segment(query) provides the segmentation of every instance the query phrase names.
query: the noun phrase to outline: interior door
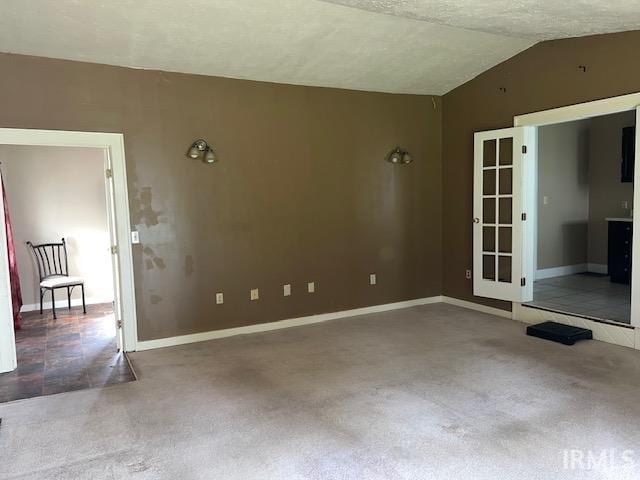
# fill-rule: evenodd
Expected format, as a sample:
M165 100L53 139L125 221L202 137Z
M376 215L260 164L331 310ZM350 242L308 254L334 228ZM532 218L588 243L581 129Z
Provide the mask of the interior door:
M474 139L474 157L473 280L474 295L516 302L533 301L533 209L535 205L535 156L536 144L534 127L517 127L476 133Z
M112 169L108 149L105 149L105 177L106 197L111 254L112 264L113 286L113 296L114 294L113 307L114 317L116 332L116 342L118 351L122 351L123 347L122 308L120 286L120 277L118 257L118 252L117 229L115 214L115 191L113 183Z

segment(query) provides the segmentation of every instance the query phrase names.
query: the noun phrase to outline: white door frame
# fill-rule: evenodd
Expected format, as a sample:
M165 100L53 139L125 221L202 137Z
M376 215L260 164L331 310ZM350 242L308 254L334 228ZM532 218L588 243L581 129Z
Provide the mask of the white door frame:
M514 126L529 126L536 127L580 120L606 115L635 110L636 116L635 163L636 167L634 171L633 224L633 231L632 252L640 252L640 183L640 107L640 92L614 97L537 112L514 116ZM631 315L630 324L636 327L640 327L640 263L632 260L631 285ZM537 258L537 210L534 217L534 258ZM537 156L534 161L537 165ZM534 267L537 268L537 259ZM536 180L537 178L537 166L536 167Z
M121 301L120 317L123 324L123 351L135 351L137 347L137 323L136 314L132 249L130 240L131 234L123 133L84 132L47 130L0 128L0 144L34 146L84 147L102 148L106 153L107 163L112 172L114 195L114 211L116 231ZM0 291L0 373L13 370L17 365L14 334L6 241L4 230L4 212L0 212L0 219Z

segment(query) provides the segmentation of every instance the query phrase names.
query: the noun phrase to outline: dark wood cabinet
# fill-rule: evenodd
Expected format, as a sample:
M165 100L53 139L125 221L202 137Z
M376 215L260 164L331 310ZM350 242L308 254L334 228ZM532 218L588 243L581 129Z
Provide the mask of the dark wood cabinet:
M629 221L608 221L608 272L610 276L611 282L629 284L631 276L632 240L633 223Z
M634 179L635 149L635 126L632 126L623 128L622 141L622 150L621 173L621 182L626 183L632 183Z

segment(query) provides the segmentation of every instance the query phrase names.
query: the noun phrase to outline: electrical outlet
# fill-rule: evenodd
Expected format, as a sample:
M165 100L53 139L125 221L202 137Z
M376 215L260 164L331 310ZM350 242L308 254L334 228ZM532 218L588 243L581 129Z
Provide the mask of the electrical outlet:
M291 285L289 284L285 284L283 287L283 296L290 296L291 294Z
M138 244L140 243L139 236L139 232L137 231L131 231L131 240L132 244Z
M626 200L625 200L621 202L621 207L624 209L629 209L629 202Z
M221 293L216 293L216 304L223 304L224 302L224 300L223 293L219 292Z
M255 288L257 289L251 289L250 294L250 300L258 300L259 298L259 289Z
M471 279L472 277L472 271L471 269L467 269L465 272L465 278L467 279Z
M377 283L377 277L375 273L369 275L369 281L370 285L376 285Z
M315 291L315 282L308 282L307 286L308 288L308 293L314 293Z

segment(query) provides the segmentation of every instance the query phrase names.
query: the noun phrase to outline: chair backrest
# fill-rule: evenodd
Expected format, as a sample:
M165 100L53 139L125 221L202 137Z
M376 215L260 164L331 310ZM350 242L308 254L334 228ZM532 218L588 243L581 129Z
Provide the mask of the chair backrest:
M49 243L34 245L30 241L26 242L31 249L37 264L40 280L41 281L54 276L68 276L68 268L66 243L63 237L60 243Z

